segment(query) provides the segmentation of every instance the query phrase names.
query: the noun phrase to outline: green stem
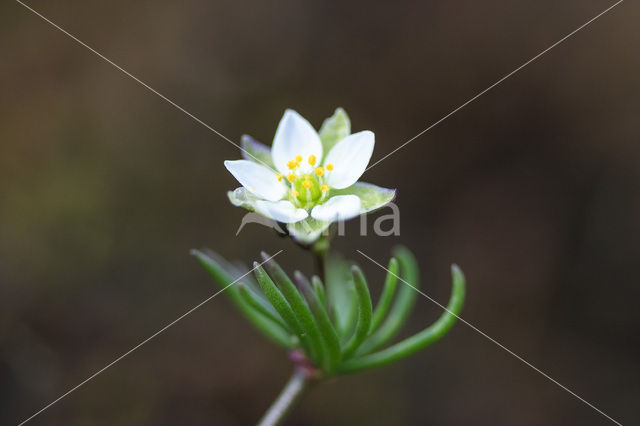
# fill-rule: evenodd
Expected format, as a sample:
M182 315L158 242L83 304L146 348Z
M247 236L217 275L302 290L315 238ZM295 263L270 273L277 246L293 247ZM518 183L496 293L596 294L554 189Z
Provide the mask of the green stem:
M267 411L258 424L258 426L273 426L280 425L285 418L300 399L305 392L310 388L311 381L304 369L297 366L293 374L288 382L277 398Z
M316 267L316 271L318 276L321 280L323 283L325 280L325 258L326 254L322 253L319 253L314 255Z
M323 236L313 245L311 250L314 256L316 266L317 274L323 282L325 282L326 256L329 250L330 245L328 237Z

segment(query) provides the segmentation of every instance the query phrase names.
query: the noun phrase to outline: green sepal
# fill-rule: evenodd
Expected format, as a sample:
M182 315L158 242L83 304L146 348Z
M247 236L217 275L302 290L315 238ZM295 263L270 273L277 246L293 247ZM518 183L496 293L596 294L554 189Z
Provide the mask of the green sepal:
M344 109L338 107L330 118L325 119L320 129L319 134L323 147L323 151L325 158L333 146L351 133L351 125L350 120Z
M357 182L353 185L343 189L332 189L329 196L342 195L355 195L359 197L361 201L361 214L371 212L383 207L394 199L396 194L396 190L377 186L366 182Z
M417 352L442 338L452 327L458 318L463 306L465 297L465 278L462 272L456 265L452 265L451 271L452 275L452 293L448 304L444 312L435 323L418 333L395 344L381 351L350 360L340 365L339 370L340 373L351 373L363 370L380 367L397 361Z
M313 243L328 229L332 222L327 222L319 221L309 216L305 219L301 221L287 225L287 228L291 237L293 238L299 243L303 245L309 245Z
M272 169L275 171L275 167L272 159L271 152L269 147L257 141L248 135L243 135L241 138L242 155L244 159L248 160Z
M228 191L227 195L230 201L234 206L241 207L251 211L255 211L255 203L261 199L243 187L239 187L233 191Z

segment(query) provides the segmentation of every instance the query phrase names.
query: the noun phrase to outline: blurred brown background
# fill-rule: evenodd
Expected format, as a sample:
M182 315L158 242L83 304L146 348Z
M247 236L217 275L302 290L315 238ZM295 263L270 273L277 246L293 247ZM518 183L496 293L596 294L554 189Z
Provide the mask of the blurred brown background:
M421 260L424 291L441 301L448 300L448 264L458 262L467 274L469 290L463 317L622 423L631 424L639 420L640 244L640 5L629 0L368 172L363 180L400 189L401 237L356 237L357 223L333 246L362 264L378 292L383 272L354 252L358 248L385 263L393 244L407 244ZM261 250L285 249L279 260L309 272L313 264L294 245L255 224L234 237L243 212L227 203L225 192L237 186L221 162L239 157L238 150L41 20L16 2L5 1L0 9L0 424L18 423L216 291L187 250L207 246L231 258L251 262ZM380 2L49 1L37 0L30 5L233 140L245 132L269 144L285 107L295 108L317 126L340 105L351 115L354 130L373 129L377 138L376 160L612 4L607 1L477 1ZM291 370L285 354L252 329L221 295L33 420L33 425L241 425L254 423L282 386ZM606 419L469 328L459 323L444 340L410 359L382 370L347 377L318 388L299 407L288 424L447 425L607 425ZM439 307L420 297L407 331L416 331L440 315Z

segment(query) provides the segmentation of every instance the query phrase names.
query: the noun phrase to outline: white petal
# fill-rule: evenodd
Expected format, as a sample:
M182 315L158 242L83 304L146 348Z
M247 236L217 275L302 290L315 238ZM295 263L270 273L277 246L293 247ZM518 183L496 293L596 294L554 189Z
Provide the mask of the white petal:
M332 188L341 189L351 186L357 181L364 172L369 162L374 148L375 140L374 132L369 131L363 131L348 136L334 146L328 154L324 162L325 165L331 163L333 166L333 170L327 173L327 182Z
M298 155L303 156L303 164L307 164L309 155L315 155L319 164L322 157L322 143L317 133L310 123L296 112L292 110L286 110L284 115L279 124L275 135L272 147L272 157L275 167L283 174L288 173L287 163L292 160Z
M271 201L276 201L282 199L286 193L287 189L284 183L278 181L275 172L263 166L251 161L245 160L236 160L234 161L225 161L224 164L231 174L247 189L258 197Z
M306 210L300 208L296 208L290 201L284 200L273 202L260 200L255 203L256 211L261 214L279 222L288 223L292 223L300 221L306 218L308 214Z
M326 203L314 207L311 212L311 216L315 219L321 221L330 222L349 219L359 215L360 214L361 202L358 196L352 195L339 195L330 198Z

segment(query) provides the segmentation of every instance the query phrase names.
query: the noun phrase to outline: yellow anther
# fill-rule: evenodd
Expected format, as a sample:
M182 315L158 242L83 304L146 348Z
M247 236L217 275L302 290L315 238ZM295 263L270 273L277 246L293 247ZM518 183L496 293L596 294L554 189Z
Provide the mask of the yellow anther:
M292 190L290 193L292 197L297 197L299 194L300 193L296 190Z
M283 176L284 175L277 173L276 173L277 180L280 182L281 180L282 182Z
M323 193L329 191L330 188L329 185L325 184L320 187L322 188L320 188Z
M291 170L292 170L296 169L299 165L298 163L292 160L287 163L287 167Z
M321 177L324 173L324 168L322 167L317 167L315 170L315 174L319 177Z
M303 187L309 189L313 185L312 181L308 180L304 180L302 183Z
M287 180L292 183L295 182L296 178L296 175L292 173L289 173L287 176Z
M328 171L332 171L334 167L333 166L330 162L329 164L325 164L327 165L325 166Z
M310 155L308 161L308 162L311 166L315 165L317 159L315 155Z
M295 158L295 162L300 163L302 161L302 157L301 155L297 155Z

